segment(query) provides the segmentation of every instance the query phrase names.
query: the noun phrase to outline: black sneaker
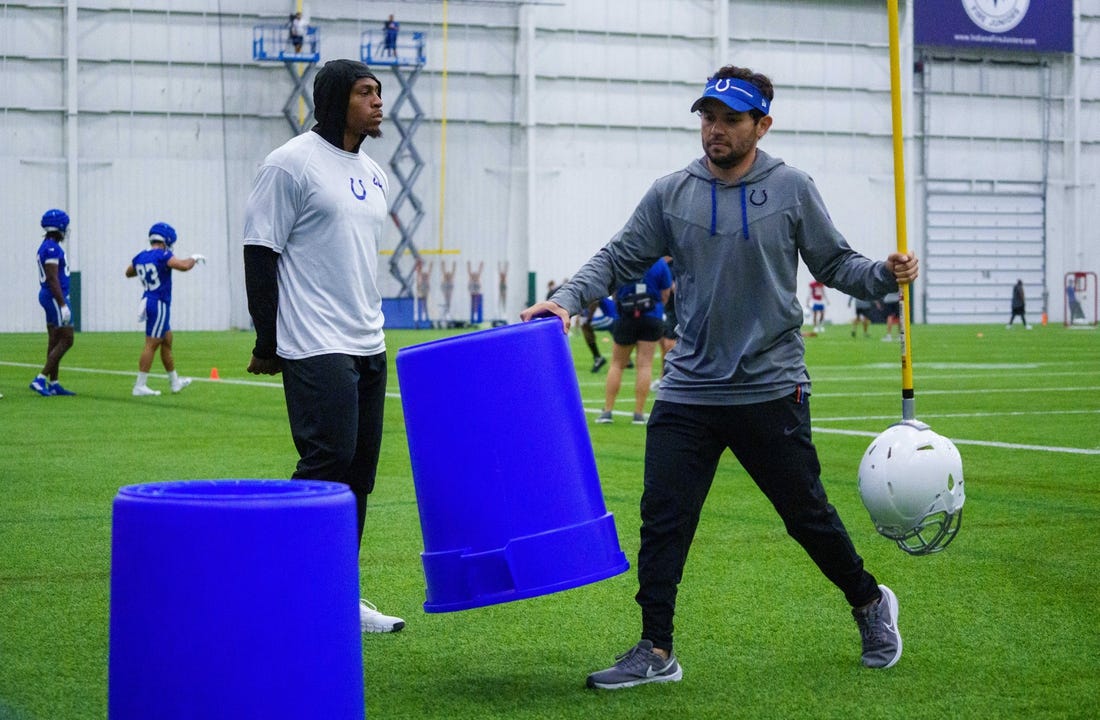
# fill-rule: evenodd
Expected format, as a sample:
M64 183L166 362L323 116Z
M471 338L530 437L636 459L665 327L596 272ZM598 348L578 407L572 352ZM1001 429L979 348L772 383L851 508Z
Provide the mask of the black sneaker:
M902 639L897 625L898 609L898 602L895 594L886 585L878 585L882 595L879 601L864 609L853 609L852 613L859 627L862 644L862 661L865 666L875 668L888 668L897 663L902 653Z
M641 640L637 645L625 653L616 657L616 664L608 669L590 674L587 678L586 687L604 689L620 689L653 682L664 682L679 681L682 677L682 669L674 655L667 660L654 652L652 642L648 640Z
M601 356L594 359L593 365L591 371L593 373L597 373L605 366L607 362L606 358Z

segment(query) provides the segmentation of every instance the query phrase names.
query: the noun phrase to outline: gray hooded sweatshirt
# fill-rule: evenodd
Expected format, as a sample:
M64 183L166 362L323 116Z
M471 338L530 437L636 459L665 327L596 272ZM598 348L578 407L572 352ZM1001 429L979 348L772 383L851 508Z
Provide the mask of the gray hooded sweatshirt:
M658 398L684 404L733 405L767 402L792 393L800 386L810 391L801 330L803 315L796 288L799 255L818 281L858 298L872 299L897 290L897 282L882 261L874 261L854 251L831 221L811 177L759 149L752 167L737 185L728 184L712 175L703 159L695 160L684 169L661 178L653 184L621 231L550 298L573 314L645 272L659 256L671 255L675 280L679 340L666 358Z

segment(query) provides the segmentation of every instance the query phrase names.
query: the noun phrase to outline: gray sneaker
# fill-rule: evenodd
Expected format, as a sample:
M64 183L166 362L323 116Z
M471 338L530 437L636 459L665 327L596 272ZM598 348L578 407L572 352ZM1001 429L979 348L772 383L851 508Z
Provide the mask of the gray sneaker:
M608 669L590 674L586 682L588 688L611 689L625 688L647 683L679 681L682 677L682 669L674 655L667 660L654 652L652 641L642 640L627 652L616 657L616 664Z
M642 413L633 413L632 424L639 425L643 425L647 424L647 417Z
M875 668L888 668L897 663L902 653L902 639L897 625L898 611L898 601L895 594L885 585L878 585L882 596L878 602L865 609L853 609L852 613L859 627L862 644L862 661L865 666Z
M609 410L601 412L595 421L598 424L608 424L613 422L612 411Z

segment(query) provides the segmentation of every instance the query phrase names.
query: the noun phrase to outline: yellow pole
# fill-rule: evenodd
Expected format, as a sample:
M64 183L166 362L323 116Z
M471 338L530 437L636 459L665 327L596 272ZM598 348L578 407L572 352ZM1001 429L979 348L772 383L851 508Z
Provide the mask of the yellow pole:
M898 253L907 253L905 184L904 171L904 147L902 125L902 91L900 66L899 13L897 0L888 0L888 13L892 114L896 239ZM902 420L915 419L914 396L911 361L909 312L911 297L909 283L900 286L901 294L899 328L901 347L902 393Z
M447 86L448 20L448 0L443 0L442 5L442 56L441 103L441 150L440 173L440 186L438 208L438 227L439 243L438 250L442 254L444 246L444 220L446 172L447 106Z

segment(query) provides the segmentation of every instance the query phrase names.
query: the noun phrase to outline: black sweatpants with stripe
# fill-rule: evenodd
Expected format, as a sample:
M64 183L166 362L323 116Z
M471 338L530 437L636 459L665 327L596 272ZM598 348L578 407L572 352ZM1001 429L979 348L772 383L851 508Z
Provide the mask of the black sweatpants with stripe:
M811 437L808 395L799 391L789 396L760 404L731 406L689 405L658 400L654 405L647 427L644 486L641 504L641 542L638 561L639 588L636 599L642 610L642 637L671 652L673 643L673 618L677 591L706 496L713 482L720 456L728 447L780 514L789 535L799 542L826 577L843 592L849 604L856 608L873 601L880 595L875 578L866 569L834 507L829 503L820 480L820 464ZM733 552L753 552L752 548L735 548Z
M362 538L368 496L374 487L381 444L387 376L387 358L385 352L372 356L356 356L341 354L328 354L297 360L283 360L283 384L292 436L300 458L292 478L340 482L349 486L356 499L359 538Z

